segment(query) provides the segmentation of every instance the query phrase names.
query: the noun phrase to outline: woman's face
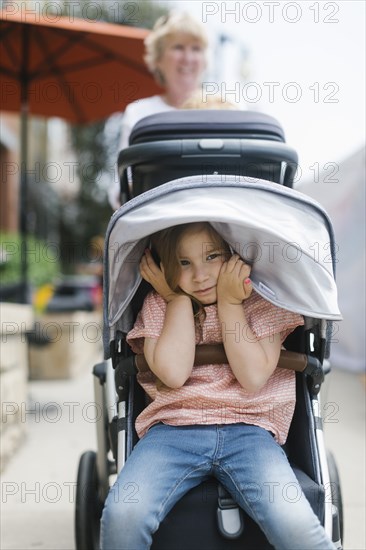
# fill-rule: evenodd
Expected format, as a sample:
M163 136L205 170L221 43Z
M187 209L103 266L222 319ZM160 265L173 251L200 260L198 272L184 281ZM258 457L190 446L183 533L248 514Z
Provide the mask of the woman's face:
M166 88L171 89L175 89L189 93L195 91L201 81L202 75L205 68L205 53L203 48L201 42L188 34L180 33L166 37L162 55L157 65L157 69L162 73Z

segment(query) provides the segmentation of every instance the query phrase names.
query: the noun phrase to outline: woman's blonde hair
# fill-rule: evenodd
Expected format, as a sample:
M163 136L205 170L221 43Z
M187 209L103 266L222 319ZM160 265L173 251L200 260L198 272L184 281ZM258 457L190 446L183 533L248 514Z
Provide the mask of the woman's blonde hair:
M150 72L152 72L159 83L163 84L161 76L157 68L157 64L160 60L164 50L166 37L180 33L193 37L201 43L203 50L206 50L208 43L207 35L202 24L200 23L190 15L184 12L177 12L173 11L169 15L160 17L156 22L151 32L146 38L144 42L145 46L145 54L144 59Z
M226 242L208 222L195 222L193 223L183 224L165 229L154 234L151 238L153 253L155 253L155 260L161 263L164 269L164 274L167 282L172 291L179 294L186 294L178 285L181 269L178 253L179 249L179 245L183 236L190 233L206 230L210 237L212 243L230 256L231 254L229 245ZM204 313L203 305L191 296L188 296L192 299L193 308L196 314Z

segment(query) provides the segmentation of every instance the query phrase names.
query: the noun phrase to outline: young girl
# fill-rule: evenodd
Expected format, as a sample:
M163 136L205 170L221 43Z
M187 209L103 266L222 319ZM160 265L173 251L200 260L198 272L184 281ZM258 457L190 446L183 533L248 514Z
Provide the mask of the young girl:
M160 232L153 237L153 244L160 258L159 266L147 249L140 265L141 276L155 288L146 298L134 326L126 338L135 353L144 353L150 370L139 373L139 381L150 398L150 403L137 419L136 427L140 440L132 452L107 498L101 525L102 550L140 550L150 548L153 533L177 501L192 488L211 476L215 476L244 510L257 522L274 548L317 550L335 549L305 497L281 447L286 439L295 404L295 372L276 368L283 340L297 326L303 324L303 317L272 305L253 291L250 279L250 269L237 254L231 255L229 247L208 223L194 223L174 227ZM196 344L212 344L222 342L227 356L228 364L193 367Z

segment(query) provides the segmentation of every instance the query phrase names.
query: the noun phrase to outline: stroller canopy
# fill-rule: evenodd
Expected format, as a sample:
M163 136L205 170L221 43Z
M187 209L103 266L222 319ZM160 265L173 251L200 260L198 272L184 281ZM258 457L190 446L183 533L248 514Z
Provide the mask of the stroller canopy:
M117 329L126 332L131 328L133 321L128 307L141 281L139 262L149 242L150 235L162 229L180 224L207 220L241 257L252 265L251 277L254 289L263 297L278 306L315 319L340 320L341 316L337 303L337 291L334 279L335 257L335 246L332 225L326 213L320 205L302 193L266 181L233 176L208 175L187 177L172 181L146 192L125 204L113 216L107 229L105 259L105 298L104 317L107 342L113 341Z

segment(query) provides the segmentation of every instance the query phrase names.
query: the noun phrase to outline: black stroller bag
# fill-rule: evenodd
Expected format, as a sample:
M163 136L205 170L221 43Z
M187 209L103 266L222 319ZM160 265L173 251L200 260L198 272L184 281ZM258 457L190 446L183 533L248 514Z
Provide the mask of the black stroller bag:
M286 144L283 129L275 119L267 115L248 111L236 111L189 110L163 113L146 117L135 125L130 137L130 147L121 151L118 161L121 181L122 202L147 190L179 177L198 175L204 179L210 174L233 175L271 181L291 187L294 179L297 167L297 153ZM130 178L127 171L131 167ZM129 180L134 183L128 185Z

